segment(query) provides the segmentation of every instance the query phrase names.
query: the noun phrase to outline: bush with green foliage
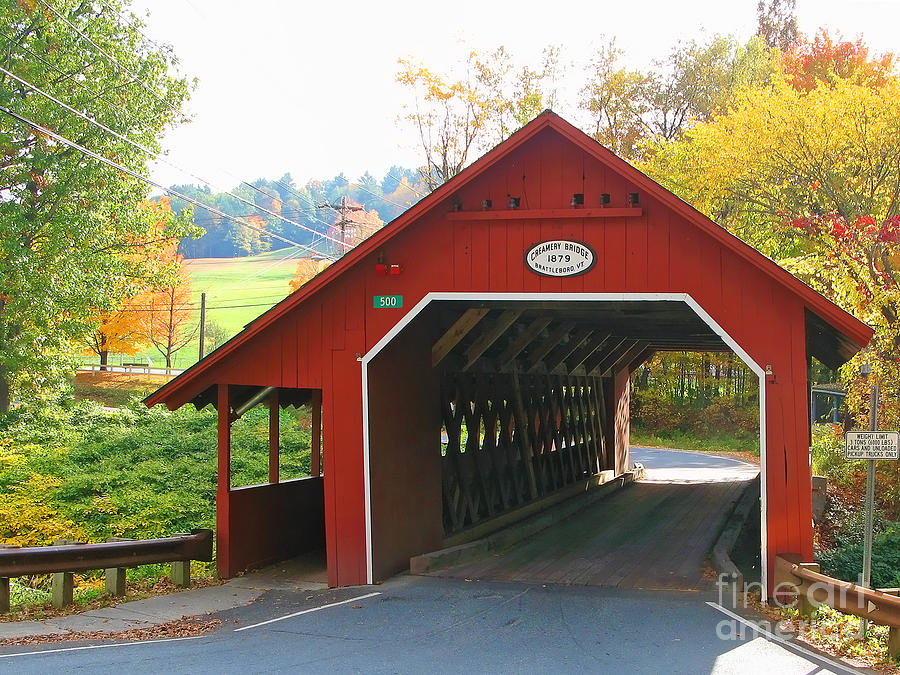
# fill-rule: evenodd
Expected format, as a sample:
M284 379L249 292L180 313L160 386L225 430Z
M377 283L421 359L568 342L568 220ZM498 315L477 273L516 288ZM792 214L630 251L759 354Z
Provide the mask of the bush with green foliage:
M719 446L730 449L759 451L758 408L754 405L744 405L725 398L715 398L704 406L673 401L670 396L653 390L634 391L632 402L632 426L635 439L645 439L652 438L670 442L676 447L687 449L714 449Z
M831 482L847 487L853 482L853 478L860 468L860 463L847 461L844 456L845 448L844 433L842 425L824 424L817 424L812 426L812 438L811 455L812 471L814 475L826 476Z
M872 552L871 585L876 588L893 588L900 587L900 522L883 522L883 530L874 536ZM818 559L825 573L848 581L857 582L862 569L863 552L862 533L862 517L855 517L847 521L847 531L850 536L849 541L832 550L822 552L818 555Z
M216 412L211 408L198 411L190 404L174 412L158 407L148 410L138 401L113 412L87 400L70 406L16 411L0 423L0 542L23 545L47 545L57 536L97 542L114 535L141 539L169 535L199 527L215 528L216 456ZM268 410L262 407L251 410L233 425L232 484L238 486L268 482ZM281 474L286 478L308 475L310 432L307 420L298 421L298 410L281 410Z

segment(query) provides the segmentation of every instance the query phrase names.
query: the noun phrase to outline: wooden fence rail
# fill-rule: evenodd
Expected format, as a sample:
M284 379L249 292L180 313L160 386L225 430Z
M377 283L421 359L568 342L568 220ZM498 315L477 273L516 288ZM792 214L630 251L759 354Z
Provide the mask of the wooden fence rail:
M145 540L133 540L114 538L104 543L90 544L79 543L69 540L59 540L54 546L21 548L10 546L0 547L0 612L8 612L10 607L9 578L20 576L53 573L52 585L53 606L59 608L71 604L73 599L73 584L72 573L104 569L106 574L106 590L114 595L125 595L125 568L154 563L172 563L172 581L183 588L190 585L190 562L194 560L211 562L213 558L213 532L208 529L195 529L189 534L178 534L170 537Z
M77 366L76 371L80 372L101 373L119 373L138 374L176 376L185 371L181 369L151 366L117 365L107 365L103 366L94 364L86 364Z

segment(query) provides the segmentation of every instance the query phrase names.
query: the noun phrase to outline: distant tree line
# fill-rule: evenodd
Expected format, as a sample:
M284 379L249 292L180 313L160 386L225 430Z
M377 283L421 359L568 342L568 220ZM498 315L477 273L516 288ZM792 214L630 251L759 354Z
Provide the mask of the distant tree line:
M350 205L362 208L365 213L374 210L379 219L388 223L428 192L419 172L393 165L380 180L368 172L353 181L342 173L328 180L312 180L299 187L288 172L274 181L262 178L235 187L227 192L213 192L207 186L179 185L173 188L189 197L240 219L256 228L247 227L198 207L193 208L193 223L205 231L201 237L181 239L179 253L186 258L247 256L287 247L287 243L267 236L257 230L263 230L326 253L334 250L324 235L333 236L331 229L339 217L335 210L324 205L338 206L344 197ZM174 197L170 203L178 214L189 205ZM256 210L245 202L260 206Z

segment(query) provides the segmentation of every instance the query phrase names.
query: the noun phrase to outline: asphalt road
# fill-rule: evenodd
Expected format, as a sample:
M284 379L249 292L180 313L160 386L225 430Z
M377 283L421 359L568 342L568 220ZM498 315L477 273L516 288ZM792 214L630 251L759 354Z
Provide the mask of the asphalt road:
M847 673L844 668L758 635L709 604L717 598L697 593L667 593L595 588L468 582L462 580L401 576L379 586L300 593L271 592L254 604L218 615L224 625L214 633L191 639L162 642L88 645L67 643L34 647L8 647L0 650L0 672L31 673L80 672L121 674L178 672L207 673L330 672L344 673L509 672L724 673ZM258 624L294 614L289 618Z
M316 591L270 591L251 604L213 615L223 622L214 633L188 639L135 643L64 643L0 648L0 673L194 673L241 674L287 672L383 673L480 672L499 673L554 673L579 671L622 673L808 674L854 672L776 635L753 630L753 617L736 615L718 606L720 600L714 593L694 591L656 591L475 581L402 575L381 585ZM634 458L651 468L741 469L739 461L691 453L638 450Z

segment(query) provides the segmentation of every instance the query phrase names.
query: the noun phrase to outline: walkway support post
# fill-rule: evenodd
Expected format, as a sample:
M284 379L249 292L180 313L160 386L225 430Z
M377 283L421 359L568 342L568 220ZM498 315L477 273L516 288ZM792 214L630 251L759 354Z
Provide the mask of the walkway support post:
M271 392L269 399L269 484L275 484L279 482L279 456L280 440L279 413L280 409L279 400L279 392L277 388Z
M230 436L232 417L230 398L229 385L219 383L217 387L218 429L217 498L217 570L221 579L231 577L230 554L230 450Z
M321 435L322 413L322 395L321 390L314 390L311 399L312 417L310 465L310 475L314 477L320 476L322 471L321 454Z

